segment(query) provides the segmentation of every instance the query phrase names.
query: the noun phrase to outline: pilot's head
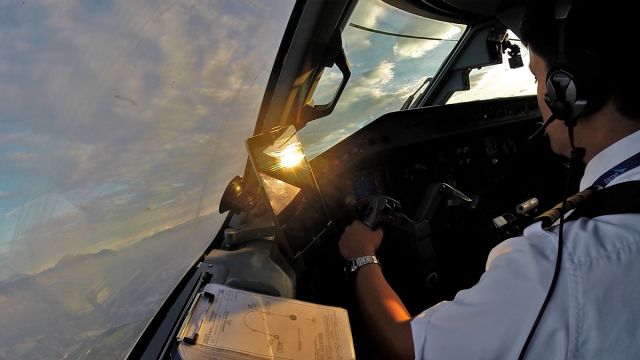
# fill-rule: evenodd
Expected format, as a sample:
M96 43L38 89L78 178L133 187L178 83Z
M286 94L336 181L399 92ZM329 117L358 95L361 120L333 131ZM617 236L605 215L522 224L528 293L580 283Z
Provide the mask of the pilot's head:
M530 0L526 7L521 29L521 38L530 51L530 67L538 84L538 101L544 120L553 115L560 120L550 124L547 130L553 151L568 156L571 150L566 125L575 124L575 146L586 148L586 161L615 141L640 127L640 106L637 95L640 84L640 72L634 67L637 60L630 55L636 25L631 18L633 1L611 0L605 2L598 0ZM562 9L569 10L566 19L562 20Z

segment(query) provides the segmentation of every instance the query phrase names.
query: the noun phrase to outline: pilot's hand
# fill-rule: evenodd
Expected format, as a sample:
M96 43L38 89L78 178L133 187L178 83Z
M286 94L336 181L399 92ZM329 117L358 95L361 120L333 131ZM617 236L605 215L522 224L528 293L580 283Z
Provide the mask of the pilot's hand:
M381 243L383 237L383 233L382 229L372 230L361 222L356 220L350 225L345 228L338 245L341 255L348 260L361 256L374 255Z

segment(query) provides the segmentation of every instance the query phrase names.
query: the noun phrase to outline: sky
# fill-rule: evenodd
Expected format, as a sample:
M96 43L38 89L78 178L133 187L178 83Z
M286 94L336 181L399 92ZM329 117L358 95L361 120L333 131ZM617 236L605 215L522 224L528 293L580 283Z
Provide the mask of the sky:
M117 248L205 214L216 213L220 194L232 176L242 174L245 162L244 141L252 132L271 67L292 7L293 0L240 1L232 0L150 1L107 0L103 1L60 0L36 2L8 0L0 5L0 163L3 170L0 174L0 281L13 273L32 273L51 266L68 253L96 252L103 248Z
M291 0L46 0L37 2L12 0L0 2L0 203L0 303L13 304L15 314L29 314L29 318L78 318L74 311L86 312L86 305L65 307L60 315L40 313L50 311L20 300L37 289L57 265L69 266L69 258L84 253L106 262L104 249L123 252L114 265L125 269L143 265L145 253L131 250L145 239L159 239L158 251L173 254L169 268L157 268L164 279L178 279L209 244L227 214L218 214L219 199L227 183L236 175L242 175L246 164L245 139L251 136L273 63L295 1ZM141 301L158 306L174 285L169 280L145 284L145 299L131 299L131 282L145 279L115 275L118 269L102 271L96 268L85 274L96 286L115 277L101 302L126 311L127 306L116 306ZM22 327L17 325L0 338L0 357L30 346L2 342L26 331L36 338L49 330L34 331L25 320ZM82 303L85 283L75 283L72 277L60 280ZM86 328L69 324L58 329L70 339L96 327ZM35 280L33 289L12 287L11 280L30 275ZM123 316L131 322L149 314L149 309L139 306L135 316Z

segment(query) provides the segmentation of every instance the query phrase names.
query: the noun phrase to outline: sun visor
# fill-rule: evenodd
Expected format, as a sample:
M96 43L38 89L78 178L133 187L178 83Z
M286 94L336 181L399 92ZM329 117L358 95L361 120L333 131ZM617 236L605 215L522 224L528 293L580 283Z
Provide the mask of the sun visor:
M447 22L469 24L486 20L488 16L485 14L472 11L462 8L443 0L381 0L392 6L402 10L419 16Z
M524 5L519 5L519 6L511 8L505 11L500 12L496 14L496 18L515 34L519 38L521 38L520 33L521 26L522 22L524 9Z
M484 0L480 1L476 0L382 0L390 5L419 16L427 17L438 20L470 24L481 22L493 18L497 18L517 35L519 33L522 16L521 13L524 7L522 4L524 0Z
M476 0L443 0L443 2L448 4L456 8L469 12L482 15L489 16L493 16L504 5L505 1L503 0L484 0L480 1ZM428 0L423 2L429 2Z
M523 2L519 0L484 0L480 1L476 0L442 0L445 2L456 8L473 13L486 16L494 16L515 34L520 38L520 30L524 8ZM519 3L521 5L515 5Z

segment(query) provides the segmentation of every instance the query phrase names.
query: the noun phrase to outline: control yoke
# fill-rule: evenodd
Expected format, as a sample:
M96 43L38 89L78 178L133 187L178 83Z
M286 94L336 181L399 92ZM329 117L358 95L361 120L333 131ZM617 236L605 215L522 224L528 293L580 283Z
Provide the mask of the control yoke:
M471 204L473 200L458 190L445 183L435 182L428 187L418 208L415 221L403 213L401 205L398 201L387 196L376 195L365 198L359 205L362 222L370 228L375 229L382 224L393 226L408 234L411 247L419 255L426 286L433 287L438 279L436 268L436 259L430 237L431 231L429 223L440 203L446 197L451 197L458 200L452 204Z
M366 209L363 215L362 222L370 228L375 229L382 223L388 224L408 231L410 227L414 222L402 213L401 203L389 197L381 195L375 195L369 197L364 200L366 203Z
M365 198L359 205L360 209L367 208L363 211L359 211L362 215L362 222L372 229L376 229L380 224L385 224L393 226L410 234L414 234L419 238L429 235L430 231L428 224L435 212L442 199L448 196L451 196L460 202L468 204L473 200L463 193L449 185L441 182L436 182L431 184L425 193L417 211L415 221L404 214L400 203L396 200L390 197L382 195L375 195Z

